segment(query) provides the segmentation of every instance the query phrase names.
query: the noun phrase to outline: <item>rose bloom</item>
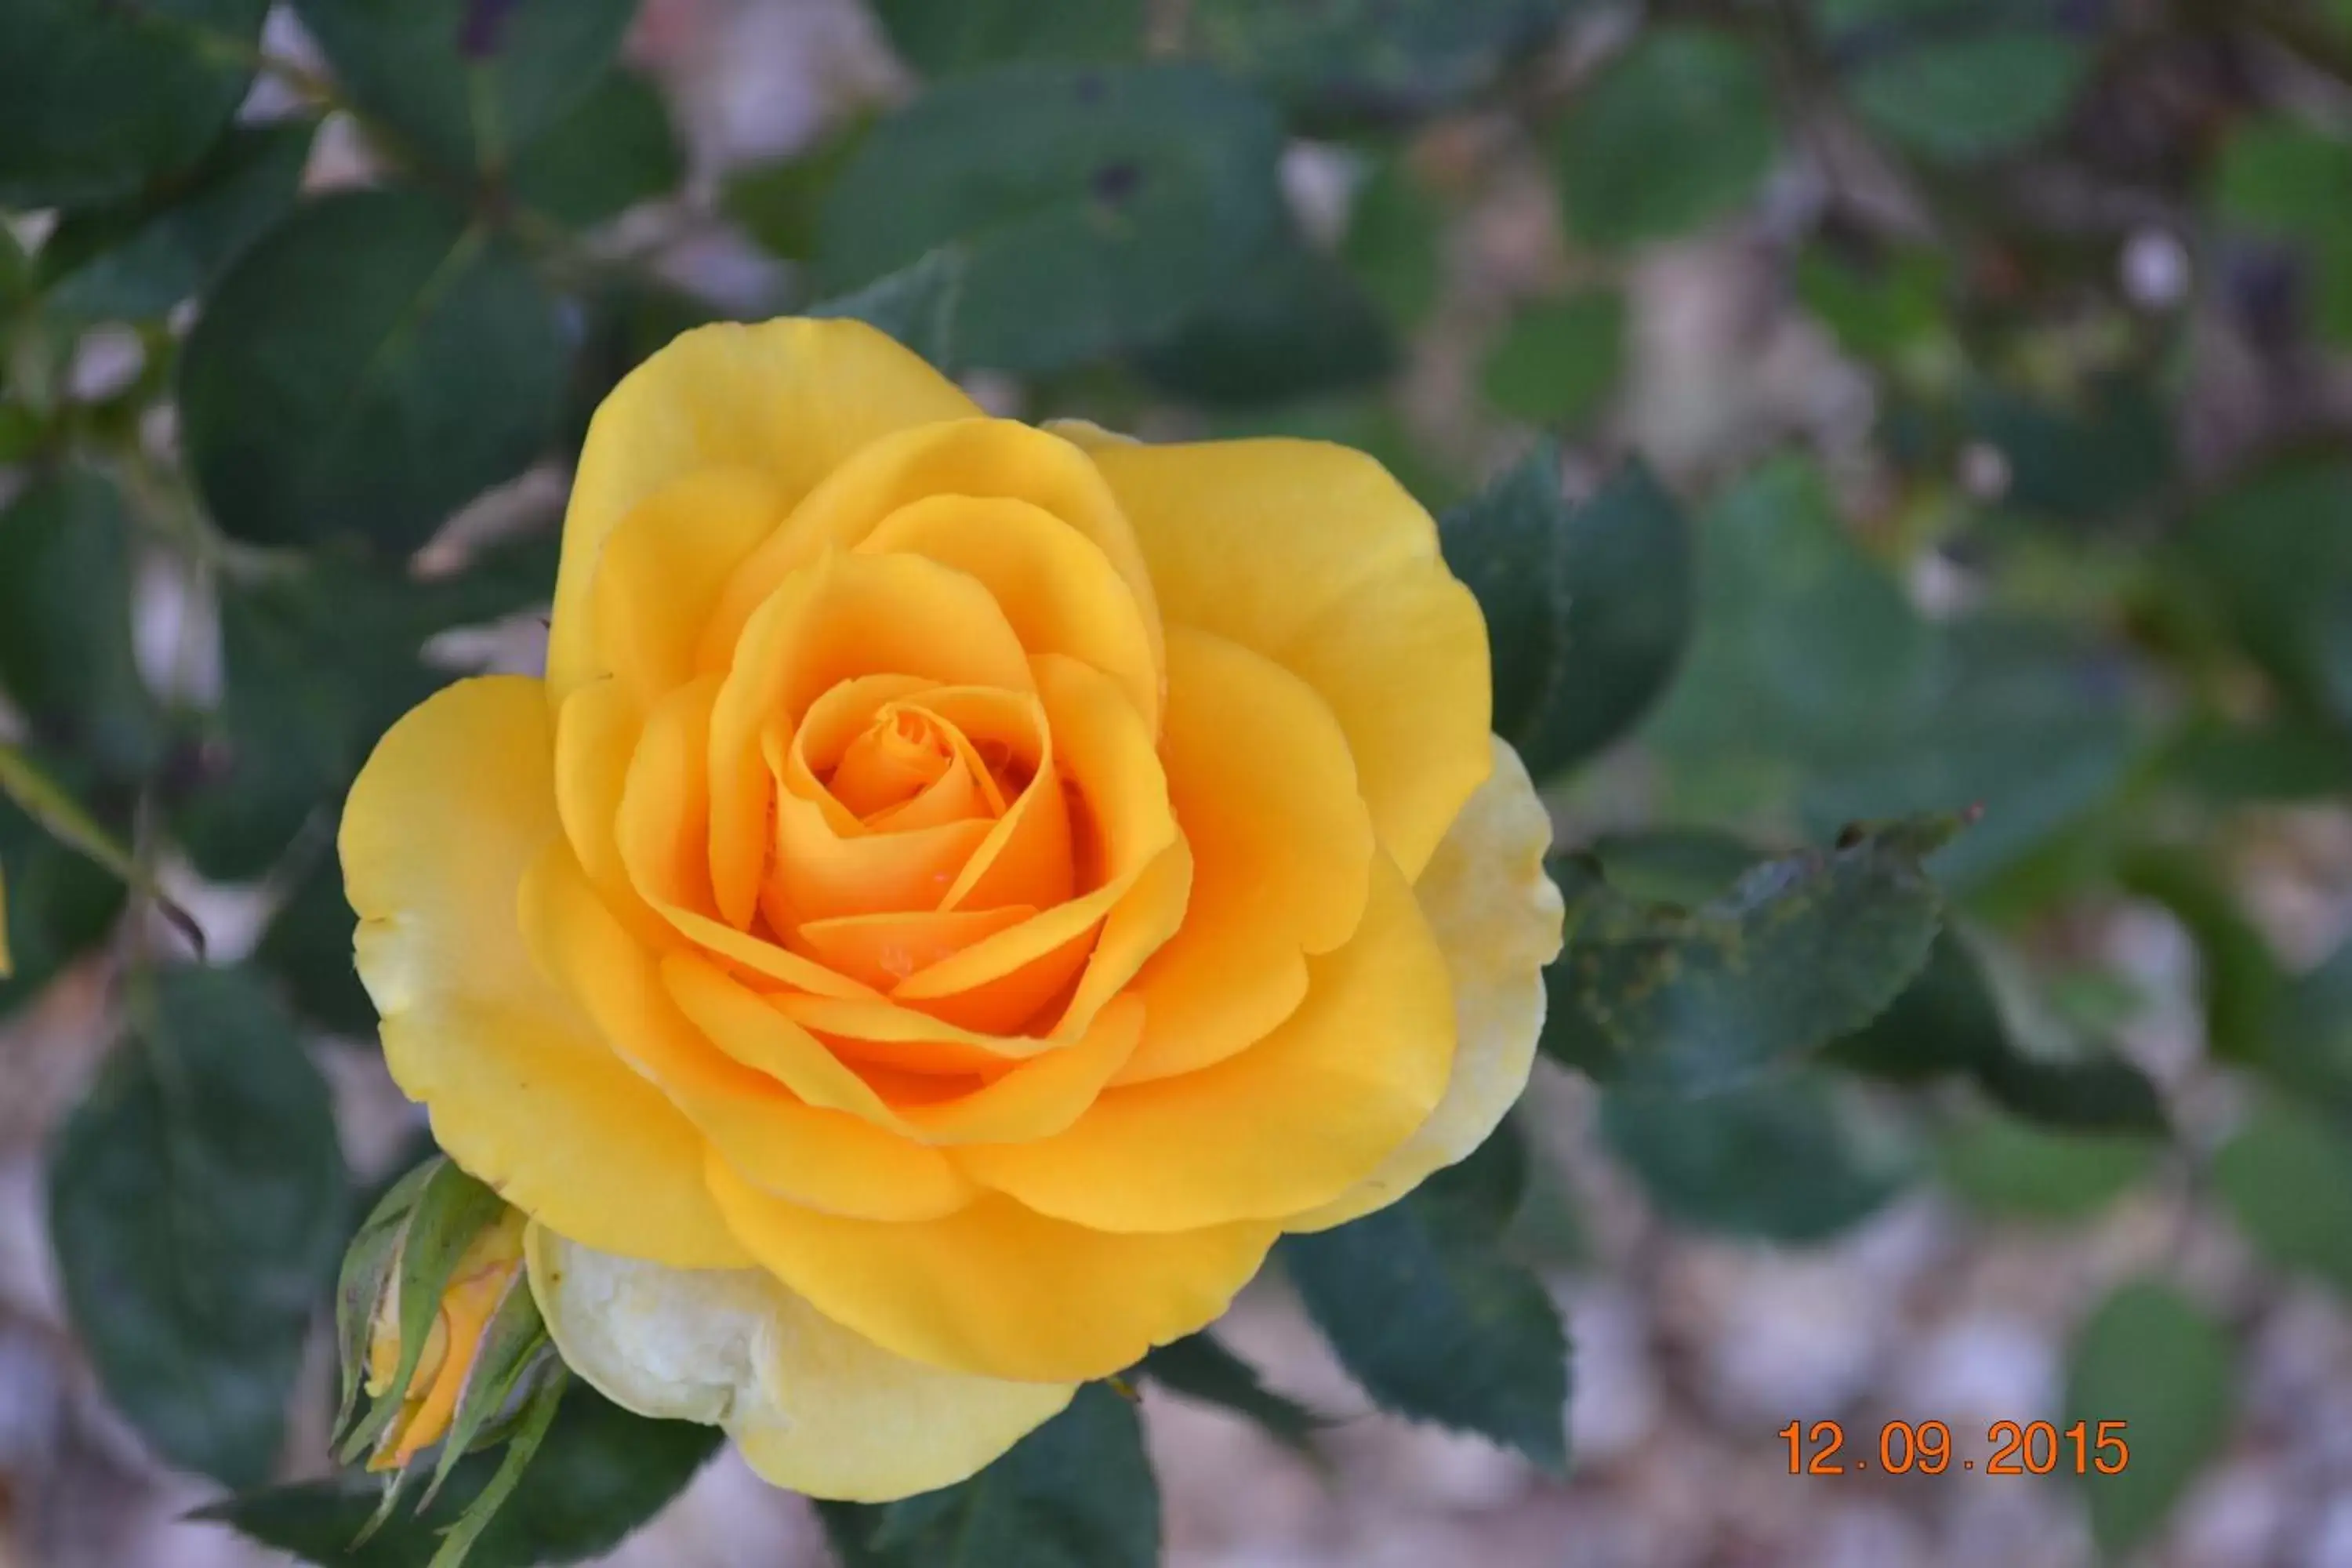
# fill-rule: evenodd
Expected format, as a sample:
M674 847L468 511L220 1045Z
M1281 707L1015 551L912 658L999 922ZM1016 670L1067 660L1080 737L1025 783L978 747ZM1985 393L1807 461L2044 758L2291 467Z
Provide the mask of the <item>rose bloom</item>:
M1487 637L1475 600L1444 565L1432 518L1371 458L1329 444L1271 439L1170 447L990 418L916 356L856 321L791 320L688 332L625 379L593 421L567 514L545 679L474 679L439 692L388 731L351 794L340 838L362 975L382 1015L386 1060L448 1154L527 1214L529 1276L564 1359L613 1400L645 1414L723 1424L759 1472L818 1497L886 1500L968 1477L1097 1379L1215 1320L1284 1233L1328 1228L1385 1205L1480 1143L1525 1087L1560 931L1560 899L1541 870L1549 826L1518 759L1491 735Z

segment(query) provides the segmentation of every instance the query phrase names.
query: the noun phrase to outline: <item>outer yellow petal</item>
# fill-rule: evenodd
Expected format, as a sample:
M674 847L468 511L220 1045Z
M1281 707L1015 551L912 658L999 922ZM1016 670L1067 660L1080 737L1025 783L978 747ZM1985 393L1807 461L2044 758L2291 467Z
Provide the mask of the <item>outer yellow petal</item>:
M683 474L646 498L623 518L605 542L593 584L595 663L615 675L642 708L698 673L695 662L704 625L739 565L782 520L788 510L783 493L766 470L751 468L719 468Z
M900 1354L930 1365L997 1377L1058 1383L1106 1376L1129 1366L1151 1347L1200 1329L1217 1318L1260 1266L1279 1227L1253 1222L1165 1235L1109 1235L1045 1217L1007 1198L987 1195L956 1215L924 1223L887 1224L840 1219L769 1197L715 1163L710 1185L730 1224L761 1263L829 1317Z
M1337 1201L1287 1222L1292 1230L1320 1230L1381 1208L1409 1192L1429 1174L1466 1156L1482 1143L1525 1090L1547 1005L1541 969L1558 956L1562 944L1563 900L1542 867L1552 838L1549 816L1515 751L1498 738L1492 740L1495 770L1451 827L1414 890L1452 973L1459 1045L1444 1098L1423 1125L1376 1173Z
M958 1148L955 1160L969 1174L1044 1213L1097 1229L1120 1232L1181 1231L1237 1220L1276 1219L1336 1198L1377 1169L1426 1120L1446 1092L1453 1050L1453 1011L1445 961L1400 874L1383 855L1375 865L1363 921L1349 944L1310 963L1310 987L1304 1005L1267 1037L1230 1058L1191 1073L1106 1091L1066 1131L1031 1141Z
M1244 644L1297 671L1326 699L1347 733L1380 839L1407 875L1413 878L1486 770L1492 694L1485 626L1473 596L1444 567L1433 521L1373 459L1348 448L1308 441L1265 439L1186 446L1102 444L1088 448L1141 541L1167 623L1197 626Z
M703 1182L701 1139L656 1089L610 1054L570 1002L533 968L517 921L518 890L528 865L559 834L551 774L552 721L540 681L501 677L457 683L431 698L386 733L352 789L341 826L341 852L348 895L359 916L357 966L382 1016L386 1062L404 1091L428 1107L436 1141L458 1163L519 1206L601 1247L682 1267L739 1267L748 1259L714 1211Z
M557 700L596 672L590 592L599 557L613 529L645 499L680 477L710 468L752 468L771 476L786 505L795 502L845 459L885 434L937 421L968 418L980 412L952 384L884 334L857 321L793 319L752 325L719 324L684 333L624 378L600 407L590 426L568 509L551 633L548 687Z
M534 1226L525 1241L531 1283L547 1324L567 1363L609 1398L644 1415L720 1425L730 1434L753 1468L776 1486L821 1498L878 1503L952 1484L975 1473L1068 1404L1076 1384L1016 1382L940 1370L898 1357L832 1321L761 1270L683 1271L600 1252Z

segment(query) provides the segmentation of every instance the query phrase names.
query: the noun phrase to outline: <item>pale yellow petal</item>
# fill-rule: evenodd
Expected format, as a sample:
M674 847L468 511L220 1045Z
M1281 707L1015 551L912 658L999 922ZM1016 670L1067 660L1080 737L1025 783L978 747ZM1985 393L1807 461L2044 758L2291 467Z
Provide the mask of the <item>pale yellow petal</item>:
M832 1321L767 1273L756 1269L683 1271L597 1251L534 1226L526 1241L531 1284L551 1334L569 1366L616 1404L646 1416L724 1426L753 1468L775 1486L819 1498L880 1503L952 1484L975 1473L1068 1404L1076 1384L1017 1382L943 1370L901 1358Z
M1562 945L1563 900L1542 866L1552 838L1549 815L1514 750L1496 737L1492 774L1464 809L1432 858L1414 892L1453 975L1458 1047L1444 1097L1430 1118L1373 1175L1332 1203L1286 1222L1294 1230L1325 1229L1389 1205L1433 1173L1465 1157L1484 1142L1526 1089L1547 1005L1541 969L1556 958Z
M899 1353L929 1364L992 1376L1040 1381L1084 1380L1121 1372L1154 1346L1207 1326L1260 1267L1279 1227L1272 1224L1244 1223L1162 1235L1114 1235L1055 1221L992 1194L942 1219L902 1225L857 1221L824 1215L762 1193L718 1162L710 1171L711 1188L737 1233L761 1263L830 1317Z

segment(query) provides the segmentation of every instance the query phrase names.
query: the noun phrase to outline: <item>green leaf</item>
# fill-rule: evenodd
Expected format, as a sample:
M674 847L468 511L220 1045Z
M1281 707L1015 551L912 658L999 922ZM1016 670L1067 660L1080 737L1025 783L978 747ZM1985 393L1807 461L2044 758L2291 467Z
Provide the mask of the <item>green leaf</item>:
M2273 467L2205 505L2189 520L2182 542L2182 571L2214 598L2231 630L2294 700L2352 729L2352 463L2311 460Z
M1131 59L1142 53L1147 16L1146 0L1088 0L1083 5L1044 5L1033 0L874 0L874 8L893 46L910 66L928 76L942 76L1021 62L1109 62Z
M2142 742L2138 690L2121 656L2066 625L1990 616L1931 626L1913 607L1892 573L1864 553L1839 523L1823 478L1810 463L1784 458L1769 463L1728 491L1701 521L1696 635L1681 677L1645 730L1680 790L1710 784L1742 796L1736 810L1795 805L1817 834L1845 821L1983 807L1980 822L1935 860L1937 877L1956 889L1973 888L2101 807L2122 784Z
M37 995L57 974L99 943L111 930L127 897L124 883L111 873L55 838L45 826L0 791L0 865L5 865L9 880L5 937L0 939L13 962L13 972L0 978L0 1021Z
M1978 387L1966 398L1968 415L1977 432L2006 458L2010 478L2002 504L2011 510L2078 521L2096 521L2141 507L2173 487L2176 465L2168 412L2150 385L2139 381L2118 381L2095 385L2075 407L2049 405L1993 386Z
M1995 1217L2074 1223L2085 1219L2147 1176L2162 1146L2146 1138L2053 1131L2001 1113L1987 1112L1971 1117L1946 1135L1937 1152L1943 1183L1974 1209Z
M1666 688L1690 634L1694 591L1689 528L1678 505L1639 461L1626 465L1591 499L1572 507L1560 493L1557 451L1547 445L1495 482L1482 496L1445 511L1439 530L1448 564L1478 598L1488 625L1494 661L1494 728L1518 749L1535 777L1543 779L1590 757L1629 731Z
M2140 692L2124 656L2064 623L1986 616L1938 628L1930 654L1935 678L1916 706L1889 720L1884 730L1859 730L1825 748L1801 795L1802 816L1817 830L1851 818L1981 807L1979 822L1932 863L1938 879L1956 891L1973 890L2073 826L2094 819L2126 784L2144 741Z
M1149 380L1170 394L1199 402L1234 405L1275 403L1380 381L1395 368L1398 352L1381 315L1339 260L1293 237L1272 245L1220 298L1188 318L1177 331L1137 354L1136 363Z
M1838 1066L1903 1082L1960 1075L1974 1080L1990 1099L2020 1117L2062 1129L2162 1133L2168 1125L2162 1103L2155 1086L2138 1069L2107 1051L2080 1050L2061 1054L2023 1038L2006 1016L1973 944L1948 928L1937 938L1923 971L1877 1019L1830 1047L1825 1058Z
M856 289L949 244L961 242L968 262L955 335L966 363L1013 371L1043 371L1153 341L1230 287L1276 230L1285 211L1275 174L1282 132L1273 110L1245 89L1201 68L1170 65L1095 68L1023 66L942 84L873 130L824 203L819 279L829 293Z
M2268 1041L2258 1063L2292 1093L2319 1101L2336 1116L2352 1118L2352 940L2347 940L2324 963L2287 983L2276 998Z
M1160 1511L1158 1489L1134 1406L1101 1383L1082 1385L1070 1406L967 1482L885 1505L819 1502L827 1532L846 1568L1152 1568L1160 1560Z
M1889 364L1950 333L1952 263L1942 252L1922 248L1904 251L1868 262L1846 258L1818 243L1808 247L1799 258L1793 279L1800 300L1832 331L1845 353L1872 364Z
M2190 721L2175 738L2159 767L2163 777L2200 795L2208 807L2221 808L2246 804L2314 802L2352 795L2352 733L2334 728L2315 717L2286 712L2243 724L2210 718Z
M390 125L428 160L452 171L494 171L553 125L604 78L635 10L635 0L296 0L295 10L350 94L366 112Z
M614 216L635 204L668 195L683 179L685 160L661 93L646 79L623 69L610 72L541 134L516 153L509 174L509 186L517 201L568 226L586 226Z
M46 309L56 315L89 320L155 318L210 288L235 259L293 205L316 126L309 120L232 127L201 164L126 203L68 216L40 251Z
M340 193L308 204L247 253L221 284L187 342L180 375L183 440L204 497L224 531L257 544L304 543L347 530L397 555L415 550L461 504L522 470L546 446L562 384L564 356L549 302L520 259L427 195L390 189Z
M253 962L282 983L296 1010L308 1020L335 1033L360 1040L373 1037L377 1028L377 1013L356 972L354 958L356 917L344 897L340 870L332 857L322 855L264 931Z
M1479 383L1486 401L1501 413L1533 423L1560 425L1580 423L1602 406L1615 386L1622 368L1626 319L1624 300L1615 289L1595 288L1533 307L1515 317L1482 363Z
M1565 1407L1569 1385L1568 1344L1559 1314L1539 1279L1504 1254L1500 1243L1524 1189L1526 1151L1507 1130L1461 1163L1438 1173L1401 1202L1332 1230L1286 1237L1279 1247L1288 1275L1343 1365L1381 1407L1396 1415L1482 1435L1555 1470L1566 1463Z
M1442 241L1444 214L1402 156L1383 159L1354 194L1340 252L1342 259L1392 325L1410 328L1426 318L1436 303L1443 283Z
M2315 1110L2273 1098L2264 1100L2244 1124L2215 1155L2210 1172L2214 1188L2254 1247L2278 1267L2317 1276L2342 1290L2352 1291L2352 1140L2339 1122Z
M576 1380L569 1381L552 1425L513 1492L471 1549L467 1568L522 1568L576 1562L612 1551L678 1494L724 1440L719 1428L682 1422L655 1421L624 1411ZM423 1519L397 1513L360 1550L351 1546L379 1505L381 1484L357 1476L280 1487L232 1499L198 1511L196 1518L226 1523L253 1540L326 1568L426 1568L447 1530L479 1499L499 1467L499 1456L480 1453L463 1461Z
M636 278L615 278L576 299L585 319L581 341L575 352L561 417L562 447L568 455L578 454L595 410L624 376L683 331L724 319L724 312L708 300L665 284Z
M2240 123L2224 143L2215 166L2211 190L2214 210L2241 228L2303 250L2309 265L2317 323L2325 336L2339 345L2352 343L2352 210L2348 210L2342 193L2352 188L2352 141L2283 121L2255 119Z
M151 178L185 166L202 154L247 93L268 0L150 0L138 4L98 5L89 0L12 0L0 10L0 207L84 206L124 198Z
M1222 1407L1249 1419L1284 1446L1303 1454L1312 1452L1314 1434L1327 1424L1326 1419L1302 1405L1265 1387L1256 1369L1205 1330L1153 1349L1140 1364L1140 1373L1184 1397Z
M2260 1060L2271 1042L2284 978L2267 941L2242 910L2238 895L2209 858L2192 847L2141 843L2123 852L2116 870L2125 890L2161 906L2178 921L2194 943L2198 952L2197 981L2201 998L2208 1049L2223 1059L2243 1062Z
M1703 517L1699 531L1696 633L1681 676L1648 731L1668 754L1748 766L1751 758L1810 764L1842 762L1862 739L1901 727L1931 699L1937 674L1936 639L1888 573L1861 552L1841 526L1824 478L1811 463L1786 458L1768 462L1728 489Z
M1987 4L1982 0L1818 0L1818 18L1853 106L1867 123L1895 142L1925 156L1957 163L1975 163L2021 150L2057 129L2090 74L2094 56L2088 44L2061 29L2054 6L2033 0L2020 4Z
M1921 863L1954 829L1948 819L1919 819L1854 832L1833 850L1807 850L1761 862L1738 878L1727 892L1696 908L1642 902L1615 889L1590 858L1554 858L1552 869L1569 901L1569 942L1561 956L1545 973L1549 1001L1542 1044L1556 1058L1630 1090L1693 1093L1725 1089L1862 1026L1893 1001L1922 966L1941 921L1941 900Z
M58 1136L49 1170L50 1227L72 1321L111 1400L168 1460L234 1486L259 1484L275 1468L306 1328L334 1273L348 1194L326 1086L285 1016L247 974L226 969L179 969L154 977L152 994L132 1003L131 1034Z
M1821 1071L1776 1074L1727 1092L1692 1098L1610 1091L1601 1098L1601 1129L1612 1152L1635 1173L1651 1200L1671 1219L1700 1230L1796 1244L1824 1241L1869 1217L1898 1193L1915 1173L1912 1151L1897 1126L1863 1101L1851 1087Z
M551 576L544 541L517 546L520 584L498 569L509 555L444 582L425 584L329 550L310 557L303 570L225 589L220 605L225 685L221 710L207 717L190 777L176 781L170 804L174 834L203 873L218 879L247 879L267 872L314 813L335 805L385 728L447 680L418 658L425 639L451 626L488 620L506 609L545 600Z
M1767 70L1759 56L1741 39L1685 25L1646 27L1636 42L1586 86L1561 123L1554 153L1567 224L1574 237L1600 248L1613 249L1675 237L1711 223L1749 200L1779 157L1779 139Z
M968 268L961 247L949 247L929 254L909 266L851 293L810 307L812 317L856 319L879 329L940 369L950 370L957 366L957 326Z
M817 257L823 204L871 130L872 121L860 117L835 128L813 146L785 159L747 166L730 174L720 192L721 209L766 251L786 261L809 262Z
M1188 13L1188 39L1194 52L1265 85L1311 128L1417 117L1462 100L1495 81L1510 64L1534 56L1572 6L1569 0L1328 0L1320 5L1267 4L1263 0L1194 0Z
M2121 1422L2129 1460L2116 1474L2085 1476L2095 1540L2105 1552L2119 1553L2150 1537L2197 1474L2221 1449L2231 1418L2237 1376L2233 1349L2222 1328L2172 1287L2150 1279L2126 1284L2108 1297L2079 1331L2073 1343L2064 1406L2065 1423Z
M160 756L163 738L160 710L139 673L132 641L133 540L123 501L110 480L93 470L69 467L38 479L0 511L0 687L42 740L88 757L115 779L143 776Z

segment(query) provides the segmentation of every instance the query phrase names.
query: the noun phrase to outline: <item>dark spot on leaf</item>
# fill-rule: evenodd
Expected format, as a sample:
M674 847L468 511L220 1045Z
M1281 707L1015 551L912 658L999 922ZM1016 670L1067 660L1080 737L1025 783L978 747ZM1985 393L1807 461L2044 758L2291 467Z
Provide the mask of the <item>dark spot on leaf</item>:
M1840 830L1835 840L1835 847L1840 850L1849 849L1863 842L1868 830L1861 824L1848 824Z
M1125 205L1135 194L1142 182L1142 172L1135 163L1124 161L1107 164L1097 171L1091 183L1096 198L1114 206Z
M467 0L461 21L458 45L460 52L466 58L478 60L495 55L500 47L505 23L518 4L518 0Z

